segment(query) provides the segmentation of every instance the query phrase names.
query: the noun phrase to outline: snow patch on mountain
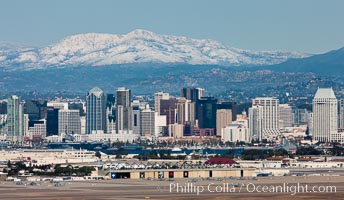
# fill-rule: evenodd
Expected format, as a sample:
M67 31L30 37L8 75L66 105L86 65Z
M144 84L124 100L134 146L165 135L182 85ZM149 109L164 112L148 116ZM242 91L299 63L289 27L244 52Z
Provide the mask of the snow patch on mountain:
M156 34L150 31L138 29L126 34L106 34L92 33L73 35L65 38L55 44L46 47L36 48L18 46L8 43L0 43L0 66L10 69L39 69L51 67L86 66L99 66L116 64L139 63L174 63L197 64L210 64L226 66L261 65L269 65L281 63L291 58L299 58L308 57L310 54L296 52L274 51L258 51L244 50L224 45L214 40L206 39L193 39L181 36L163 35Z

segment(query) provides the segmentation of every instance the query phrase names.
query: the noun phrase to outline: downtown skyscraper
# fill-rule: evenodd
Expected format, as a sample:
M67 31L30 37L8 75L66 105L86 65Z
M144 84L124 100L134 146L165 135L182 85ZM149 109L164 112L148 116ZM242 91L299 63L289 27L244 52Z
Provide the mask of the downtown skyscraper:
M195 115L195 119L198 119L198 103L199 99L201 99L204 95L204 89L202 88L182 88L180 91L180 97L183 97L190 101L195 103L195 109L194 111Z
M222 127L223 128L224 128L228 125L232 123L232 110L228 109L217 109L216 114L216 134L217 136L221 136Z
M286 104L280 104L279 107L279 117L280 129L283 129L287 127L291 127L293 123L293 118L292 107L290 105Z
M159 92L157 93L155 93L154 96L154 109L156 113L157 111L160 116L160 101L163 100L168 100L170 98L169 93Z
M323 142L329 142L337 140L336 136L338 132L338 102L336 97L332 89L333 88L318 88L318 89L313 100L313 135L314 139Z
M14 96L10 96L7 100L7 117L8 135L7 137L9 141L14 142L19 142L23 141L24 131L24 119L23 104L20 100L18 96L12 95Z
M339 119L339 127L340 129L344 129L344 99L342 99L340 100L340 104Z
M81 132L81 125L80 114L79 110L59 110L58 113L58 130L61 135L61 133L70 134L80 134Z
M217 103L217 99L213 97L203 97L197 101L198 103L198 109L197 107L198 113L198 124L199 128L208 128L216 130L216 121Z
M132 124L131 119L132 121L131 113L132 115L131 98L131 90L123 87L117 88L115 102L116 100L116 130L118 134L121 131L127 131L132 130Z
M86 98L86 134L91 134L93 130L94 131L98 131L102 130L105 134L107 132L106 125L106 98L104 93L100 88L96 87L92 89L91 89L87 95Z
M250 130L250 134L253 139L257 139L262 142L262 139L266 139L270 140L274 137L280 134L279 127L279 101L277 98L263 97L259 97L252 100L252 106L249 110Z

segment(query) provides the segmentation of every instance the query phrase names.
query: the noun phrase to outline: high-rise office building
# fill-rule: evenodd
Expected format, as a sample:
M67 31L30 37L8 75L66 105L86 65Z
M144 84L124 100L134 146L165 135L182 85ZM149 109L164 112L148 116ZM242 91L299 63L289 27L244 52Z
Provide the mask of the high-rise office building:
M117 132L122 131L127 131L132 130L131 115L132 113L131 108L131 92L130 90L123 87L121 87L117 89L116 94L116 128Z
M154 109L156 113L157 111L160 116L160 100L168 100L170 98L169 93L159 92L157 93L155 93L154 96Z
M47 115L47 101L39 100L29 100L25 102L24 111L25 114L28 114L29 118L30 121L35 120L46 119Z
M166 125L172 124L176 123L176 117L177 103L177 99L175 98L170 97L169 99L165 100L166 99L161 99L160 102L160 115L165 115L166 117Z
M287 127L291 127L293 123L293 114L292 107L290 105L286 104L280 104L279 107L279 115L280 129L283 129Z
M183 97L187 99L193 101L191 102L195 102L202 97L203 97L204 93L204 89L202 88L182 88L180 92L180 97Z
M6 127L7 119L7 114L1 114L0 115L0 135L8 134L7 133L7 125ZM7 111L5 112L7 113Z
M198 109L197 111L198 105L198 100L204 96L204 89L202 88L182 88L180 92L180 97L183 97L190 101L195 103L195 109L194 111L195 115L195 119L198 119Z
M280 134L279 127L279 101L277 98L261 97L253 99L252 104L252 108L249 109L250 131L251 137L259 140L260 141L263 139L273 139L271 138Z
M296 125L307 125L310 121L310 112L306 109L294 109L293 112L293 124Z
M216 128L216 117L217 103L217 99L216 99L212 97L201 97L197 102L198 106L197 111L198 109L198 124L199 128L203 129L204 128L211 128L215 130Z
M344 99L341 99L340 102L340 112L339 123L339 127L340 129L344 129Z
M180 98L177 98L177 105L176 122L179 124L184 124L187 122L194 124L195 118L195 112L194 114L195 109L194 107L195 103L182 97L178 97Z
M313 127L314 129L313 124L313 112L310 112L309 115L309 120L307 121L309 121L307 126L309 130L308 133L308 135L312 135L313 137Z
M24 127L24 114L23 110L24 104L25 103L21 102L18 96L12 95L14 96L12 96L8 98L7 107L7 116L8 140L14 142L19 142L23 141Z
M104 92L100 89L100 88L96 87L92 89L91 89L87 95L86 98L86 134L91 134L93 130L94 131L97 131L102 130L106 133L107 132L106 127L106 119L107 121L106 114L106 100Z
M47 113L46 128L47 128L46 132L46 136L58 135L59 134L58 127L59 110L58 108L48 107L47 108Z
M33 120L29 121L29 126L28 135L32 140L32 142L41 142L46 136L46 120L44 119L40 119L42 120Z
M188 102L187 103L187 115L188 119L186 123L190 124L195 125L196 116L195 112L196 110L196 106L195 108L196 103L194 102L190 102L192 101Z
M184 125L182 124L170 124L168 127L169 137L172 137L176 139L178 138L182 138L183 137L184 129Z
M70 102L68 105L68 109L73 110L79 110L80 112L80 116L86 116L86 109L85 102Z
M217 105L217 109L230 109L232 113L232 121L236 121L236 117L238 113L238 106L236 102L222 102Z
M179 98L177 98L176 113L176 122L179 124L183 124L188 121L188 107L187 100L185 98L181 97Z
M259 111L260 107L259 106L256 106L249 108L248 112L249 116L248 115L249 121L249 132L250 138L255 140L260 140L261 142L262 136L261 123L260 114L259 116Z
M86 117L84 116L80 116L80 123L81 125L80 134L86 134Z
M108 108L107 106L106 111L107 119L106 121L107 133L114 133L112 132L116 131L116 122L115 118L116 120L115 114L116 116L116 112L115 108Z
M29 129L29 118L28 114L24 114L24 129L23 136L26 137L27 137Z
M116 115L115 100L115 96L112 94L107 94L106 112L107 118L106 122L107 130L108 133L111 133L116 131Z
M216 134L217 136L221 136L221 129L226 127L228 125L232 123L232 111L229 109L217 109L216 114Z
M132 111L132 126L133 134L135 134L140 135L141 133L141 120L140 122L141 118L140 119L141 115L141 108L140 110L139 106L133 106Z
M48 102L47 103L47 107L49 107L62 110L68 110L69 108L68 102L54 101L50 101Z
M59 110L58 113L58 130L59 134L63 133L70 134L80 134L81 132L81 131L80 110Z
M143 110L142 109L140 118L141 122L141 134L144 135L155 135L155 112L149 109L145 109L147 110Z
M333 88L318 88L318 89L313 100L313 135L314 139L323 142L329 142L337 139L331 137L337 135L338 131L338 104L337 99L332 89Z
M5 100L0 100L0 115L3 114L7 114L7 101Z

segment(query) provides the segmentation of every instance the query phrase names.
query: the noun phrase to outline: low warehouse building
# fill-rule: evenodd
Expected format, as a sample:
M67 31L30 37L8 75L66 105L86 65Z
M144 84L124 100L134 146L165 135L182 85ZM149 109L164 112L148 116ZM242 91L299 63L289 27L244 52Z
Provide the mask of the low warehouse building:
M212 178L235 177L252 177L256 176L255 168L208 168L206 169L156 169L144 170L115 170L104 174L109 174L112 179L136 179L151 178L155 179L166 178L175 178L179 179L186 178Z

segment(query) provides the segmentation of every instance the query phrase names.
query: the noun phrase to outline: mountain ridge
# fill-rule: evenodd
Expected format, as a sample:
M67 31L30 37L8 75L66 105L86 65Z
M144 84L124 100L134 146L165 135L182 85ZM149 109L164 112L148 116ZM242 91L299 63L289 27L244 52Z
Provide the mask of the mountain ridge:
M144 63L179 63L195 65L200 65L205 64L225 66L245 66L250 65L255 66L279 64L292 58L302 58L310 56L310 54L296 52L278 51L263 51L245 50L225 45L215 40L209 39L194 39L181 36L165 35L161 35L142 29L137 29L126 34L117 34L95 33L78 34L65 37L56 43L45 47L25 47L5 49L0 47L0 67L9 70L19 70L42 69L54 67L85 66L101 66L119 64Z
M310 72L321 75L339 76L343 76L344 68L344 47L334 50L322 54L314 55L309 57L296 59L291 59L285 62L275 65L270 66L267 68L279 72Z

